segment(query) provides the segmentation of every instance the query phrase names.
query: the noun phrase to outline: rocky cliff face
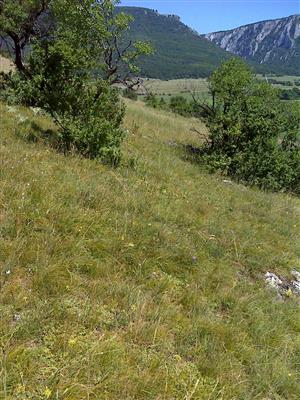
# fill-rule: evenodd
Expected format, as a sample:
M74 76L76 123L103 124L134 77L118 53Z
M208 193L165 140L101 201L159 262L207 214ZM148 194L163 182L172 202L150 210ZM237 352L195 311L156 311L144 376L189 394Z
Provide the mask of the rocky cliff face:
M248 60L252 60L264 64L273 64L280 67L284 70L292 70L288 72L300 73L300 15L294 15L289 17L275 20L264 21L240 27L232 30L212 33L205 35L205 37L216 44L223 49L243 57Z

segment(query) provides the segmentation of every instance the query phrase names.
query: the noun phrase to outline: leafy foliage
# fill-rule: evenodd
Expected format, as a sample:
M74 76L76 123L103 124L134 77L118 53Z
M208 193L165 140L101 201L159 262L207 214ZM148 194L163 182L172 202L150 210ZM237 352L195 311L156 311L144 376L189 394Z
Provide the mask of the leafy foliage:
M12 43L15 57L15 64L19 71L26 73L26 67L24 63L24 52L33 37L43 37L44 34L49 34L49 29L50 25L43 20L47 19L47 14L46 12L53 1L51 0L30 0L20 1L17 5L15 0L0 0L0 36L5 37L5 41Z
M142 54L146 54L152 50L147 43L137 42L125 44L123 34L132 18L122 13L116 14L113 6L118 2L106 0L96 3L92 0L72 1L53 0L47 10L55 22L55 28L50 34L43 38L36 36L33 41L26 68L4 80L5 98L11 102L41 107L51 115L59 128L59 137L62 149L66 151L75 150L88 157L101 159L116 165L120 159L120 145L125 135L121 127L124 112L124 108L118 97L118 92L111 86L118 82L126 82L138 70L135 61ZM19 10L24 11L20 5Z
M281 89L279 92L280 99L285 100L299 100L300 98L300 88L298 87L294 87L291 89Z
M137 92L134 90L130 88L127 88L123 90L123 93L122 93L125 98L128 98L132 100L137 100L138 98Z
M249 67L242 61L238 59L232 59L225 63L211 75L210 85L213 101L213 107L206 106L209 113L207 122L209 129L209 143L202 148L203 156L212 170L219 170L238 179L267 189L278 190L289 190L300 193L300 152L298 138L298 134L300 118L294 109L283 106L278 97L277 91L268 84L256 81Z
M159 101L157 97L151 92L149 92L146 97L145 100L146 105L147 105L154 108L158 108L159 106Z

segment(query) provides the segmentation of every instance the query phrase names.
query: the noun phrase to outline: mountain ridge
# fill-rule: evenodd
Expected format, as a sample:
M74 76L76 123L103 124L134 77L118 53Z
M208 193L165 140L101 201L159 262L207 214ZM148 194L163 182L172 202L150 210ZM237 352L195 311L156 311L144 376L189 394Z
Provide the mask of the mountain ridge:
M153 55L142 59L139 65L141 69L141 75L151 78L167 79L186 78L195 78L206 77L225 60L233 56L212 43L197 32L182 22L179 17L173 14L160 14L156 10L140 7L130 7L118 6L115 11L132 15L134 19L130 26L128 33L128 39L148 41L152 43L155 50Z
M287 19L292 17L296 17L300 16L300 14L291 14L291 15L284 17L268 19L261 20L256 22L253 22L246 24L241 25L234 28L221 30L207 33L205 34L199 34L205 36L209 35L213 33L221 33L228 32L241 28L253 25L260 23L263 23L273 21L278 21Z
M248 61L256 62L262 65L269 66L281 73L286 73L300 75L300 69L299 61L300 53L300 14L294 14L287 17L261 21L241 26L233 29L209 33L204 35L207 39L216 44L221 48L232 53L242 57Z

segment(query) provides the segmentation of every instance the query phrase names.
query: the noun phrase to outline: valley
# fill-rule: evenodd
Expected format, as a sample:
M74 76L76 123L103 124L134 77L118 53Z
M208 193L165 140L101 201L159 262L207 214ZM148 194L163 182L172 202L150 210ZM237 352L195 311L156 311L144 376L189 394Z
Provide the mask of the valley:
M147 79L143 79L143 89L137 92L141 98L145 98L144 89L149 92L158 97L163 98L167 101L172 97L177 96L182 96L188 100L192 100L192 93L197 98L204 101L209 100L208 80L204 78L194 79L180 79L162 80L145 78ZM275 87L275 88L289 90L299 87L300 77L292 75L274 76L271 74L266 74L265 76L258 74L257 77L261 80L267 81Z

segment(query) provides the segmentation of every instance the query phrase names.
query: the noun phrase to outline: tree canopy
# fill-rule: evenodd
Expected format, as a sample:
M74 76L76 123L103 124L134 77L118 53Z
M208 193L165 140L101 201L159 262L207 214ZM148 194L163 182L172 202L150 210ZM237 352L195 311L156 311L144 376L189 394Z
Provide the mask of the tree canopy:
M212 97L212 104L199 105L207 111L206 120L209 130L209 140L202 149L202 155L212 170L219 170L238 179L267 189L288 190L300 193L300 164L299 127L300 118L299 113L294 107L284 105L279 98L278 91L269 84L258 80L245 62L237 57L226 62L212 74L209 84Z
M138 72L136 61L139 56L148 54L152 51L150 44L139 41L134 42L126 40L124 35L132 18L122 13L115 13L114 6L119 2L115 0L23 0L17 2L10 0L0 0L0 33L13 42L17 72L8 78L8 98L23 104L40 107L50 114L59 129L58 138L59 146L65 151L75 150L88 157L97 158L115 164L120 161L120 145L125 134L120 126L125 112L114 84L123 83L131 87L139 83L135 77ZM30 44L30 50L25 61L23 49Z
M139 73L136 62L139 57L151 53L152 47L146 42L139 41L125 40L124 34L133 18L123 13L115 13L115 7L120 0L25 0L17 2L12 0L0 0L0 35L7 41L12 44L15 65L20 72L29 73L24 60L25 49L40 41L64 40L72 50L81 55L80 60L85 62L83 66L102 73L102 77L112 83L125 82Z

